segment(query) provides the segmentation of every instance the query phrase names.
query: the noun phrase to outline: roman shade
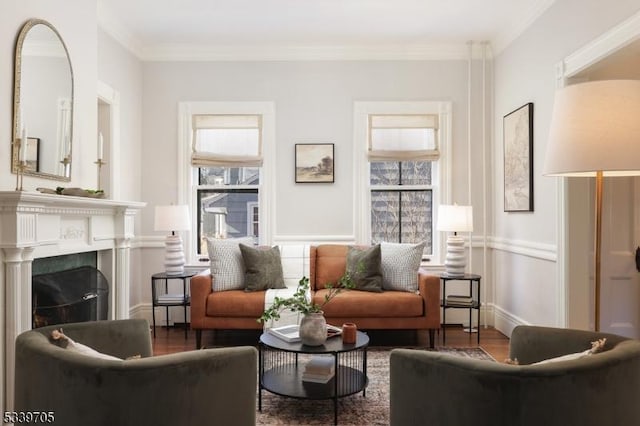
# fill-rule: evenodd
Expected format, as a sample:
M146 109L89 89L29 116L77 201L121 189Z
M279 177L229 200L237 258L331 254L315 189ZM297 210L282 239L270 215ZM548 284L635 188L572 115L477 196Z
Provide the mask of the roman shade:
M262 165L262 116L253 114L239 115L218 114L214 115L208 114L197 114L192 116L193 131L191 164L195 167L254 167Z
M437 138L438 122L438 116L433 114L406 114L401 115L369 115L368 161L433 161L439 159L439 154Z

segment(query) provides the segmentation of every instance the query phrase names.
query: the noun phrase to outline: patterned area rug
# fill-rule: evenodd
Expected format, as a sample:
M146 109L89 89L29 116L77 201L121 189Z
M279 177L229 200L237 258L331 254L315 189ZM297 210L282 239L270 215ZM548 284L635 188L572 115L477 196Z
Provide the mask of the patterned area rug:
M362 393L338 399L338 424L343 425L389 425L389 355L392 348L369 348L367 356L367 372L369 383L366 389L366 397L363 398ZM263 390L262 398L262 412L257 412L257 425L293 425L297 426L310 425L332 425L334 420L333 405L333 400L301 400L279 396ZM451 348L443 347L434 349L438 352L449 353L453 355L496 362L490 355L481 348ZM432 350L423 348L414 349Z

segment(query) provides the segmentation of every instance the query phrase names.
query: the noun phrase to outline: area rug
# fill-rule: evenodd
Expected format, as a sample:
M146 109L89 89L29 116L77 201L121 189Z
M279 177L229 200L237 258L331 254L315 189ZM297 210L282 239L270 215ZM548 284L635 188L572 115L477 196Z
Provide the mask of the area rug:
M347 397L338 400L338 424L343 425L389 425L389 355L392 348L369 348L367 356L367 373L369 381L364 398L361 393ZM301 400L279 396L263 390L262 397L262 411L257 412L257 425L293 425L297 426L312 425L331 425L334 421L333 400ZM495 361L490 355L481 348L451 348L444 347L434 349L416 348L412 349L433 350L458 356L490 361Z

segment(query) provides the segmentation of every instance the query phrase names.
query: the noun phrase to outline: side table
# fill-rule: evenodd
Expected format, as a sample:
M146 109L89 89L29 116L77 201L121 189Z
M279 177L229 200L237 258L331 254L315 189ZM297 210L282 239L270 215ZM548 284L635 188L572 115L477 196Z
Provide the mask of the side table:
M191 277L200 272L204 268L190 268L186 267L183 273L179 274L168 274L164 272L153 274L151 278L152 302L153 332L154 339L156 335L155 307L165 307L166 312L165 315L167 325L168 327L169 307L174 306L182 306L184 309L184 316L185 340L188 336L187 307L190 306L190 296L187 290L188 288L187 284ZM182 293L169 294L169 280L182 280Z
M469 313L469 333L473 332L472 315L474 308L477 312L477 343L480 344L480 307L481 305L480 298L481 276L476 274L466 274L459 276L449 275L445 273L439 276L442 284L442 295L441 306L443 309L443 319L442 323L443 339L443 345L445 345L446 339L446 313L447 309L468 309ZM467 281L469 285L469 291L464 297L469 298L467 302L447 300L446 286L448 281ZM476 288L474 289L474 283Z

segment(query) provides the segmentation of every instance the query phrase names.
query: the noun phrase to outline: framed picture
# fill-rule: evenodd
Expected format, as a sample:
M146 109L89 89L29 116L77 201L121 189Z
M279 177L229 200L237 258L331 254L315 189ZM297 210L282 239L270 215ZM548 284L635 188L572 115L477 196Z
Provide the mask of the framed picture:
M26 166L25 170L30 171L39 171L39 161L40 139L38 138L27 137L27 141L26 154L25 156Z
M504 212L533 211L533 103L528 103L506 115L503 120L504 156Z
M295 144L295 183L334 183L334 144L330 143L323 143L321 144Z

